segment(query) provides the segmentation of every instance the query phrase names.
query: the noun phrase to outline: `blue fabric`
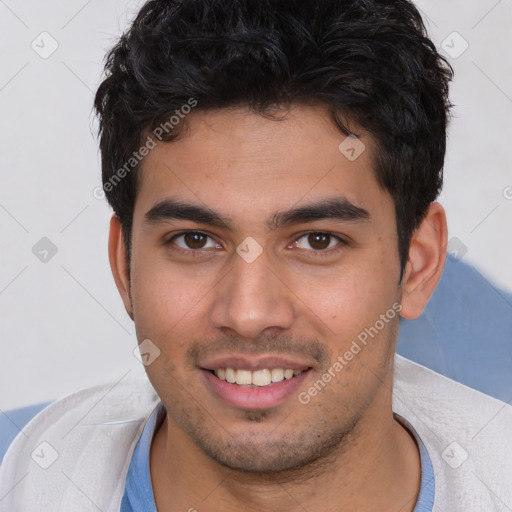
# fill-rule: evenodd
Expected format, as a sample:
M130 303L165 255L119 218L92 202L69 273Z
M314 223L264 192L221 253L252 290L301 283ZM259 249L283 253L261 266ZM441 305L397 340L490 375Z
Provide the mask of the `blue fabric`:
M416 505L413 512L432 512L435 495L435 481L432 463L427 451L421 439L416 435L416 440L418 443L420 452L421 470L421 477L420 490Z
M506 402L512 401L512 294L501 289L488 281L474 268L461 261L449 256L440 282L424 312L417 320L401 320L397 345L397 353L452 379Z
M9 446L14 439L31 419L51 402L46 402L11 410L5 412L0 409L0 464Z
M125 484L125 492L122 501L121 508L121 512L157 512L156 506L153 493L150 472L150 449L151 443L155 429L161 422L165 414L165 410L162 406L158 406L150 417L145 426L142 434L136 446L128 472Z

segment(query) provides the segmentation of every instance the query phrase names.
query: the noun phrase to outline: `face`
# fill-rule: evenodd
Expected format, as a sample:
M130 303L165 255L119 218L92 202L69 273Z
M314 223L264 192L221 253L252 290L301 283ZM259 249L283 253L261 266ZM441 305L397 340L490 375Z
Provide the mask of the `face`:
M243 471L270 472L300 468L331 453L369 426L390 404L391 363L397 331L400 275L394 206L390 195L378 186L372 166L372 141L363 135L357 146L337 129L324 109L296 105L279 120L268 119L244 109L195 112L187 117L187 129L178 141L158 144L145 159L134 212L129 308L133 314L139 343L146 339L161 352L146 368L151 381L167 409L168 420L187 442L220 464Z

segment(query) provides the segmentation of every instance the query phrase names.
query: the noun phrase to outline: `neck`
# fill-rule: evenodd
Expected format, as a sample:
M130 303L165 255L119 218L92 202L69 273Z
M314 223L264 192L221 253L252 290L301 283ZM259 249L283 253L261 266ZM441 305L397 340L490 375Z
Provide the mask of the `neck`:
M156 503L159 511L207 510L213 512L229 510L277 512L289 509L321 510L327 512L343 509L365 512L397 511L409 512L414 509L420 487L420 467L419 450L411 434L393 417L389 398L388 414L383 414L382 409L369 408L351 432L341 440L337 448L328 457L302 468L278 473L266 474L235 471L220 465L202 452L171 418L167 417L155 436L151 448L151 474Z

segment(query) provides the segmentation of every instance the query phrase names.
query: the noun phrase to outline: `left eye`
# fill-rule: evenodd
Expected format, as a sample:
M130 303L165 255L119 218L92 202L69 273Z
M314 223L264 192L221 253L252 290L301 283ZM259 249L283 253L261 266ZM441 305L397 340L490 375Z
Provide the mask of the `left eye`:
M309 233L297 239L293 244L296 247L303 249L312 249L315 251L324 251L331 248L335 246L343 240L329 233L319 232L312 232L314 233Z

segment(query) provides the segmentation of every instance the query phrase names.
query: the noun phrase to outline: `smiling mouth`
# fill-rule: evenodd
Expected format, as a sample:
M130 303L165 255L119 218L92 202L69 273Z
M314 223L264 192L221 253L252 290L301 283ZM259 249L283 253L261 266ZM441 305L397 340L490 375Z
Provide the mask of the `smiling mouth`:
M221 380L233 384L244 387L262 387L271 386L284 380L289 380L312 369L310 367L298 370L296 369L284 368L262 369L252 371L244 369L237 369L229 368L221 368L213 370L206 370Z

